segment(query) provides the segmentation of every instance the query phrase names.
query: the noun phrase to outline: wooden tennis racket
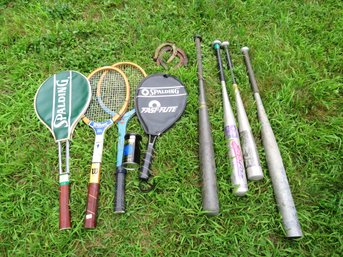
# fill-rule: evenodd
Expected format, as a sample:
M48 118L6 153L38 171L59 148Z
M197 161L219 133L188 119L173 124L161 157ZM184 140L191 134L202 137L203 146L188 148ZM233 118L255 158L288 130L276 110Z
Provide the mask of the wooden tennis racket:
M88 77L92 90L92 99L89 107L82 120L95 131L95 138L93 155L88 190L88 197L86 214L85 219L85 228L96 228L96 218L100 181L100 173L104 140L104 136L107 129L111 127L113 123L117 122L126 111L128 104L130 92L128 80L124 73L118 69L110 66L106 66L93 71Z
M59 229L67 229L71 227L71 222L69 206L69 186L70 182L69 177L69 141L76 125L86 111L91 99L91 89L87 78L79 72L71 71L63 71L48 78L40 87L35 95L34 104L36 114L40 120L51 132L55 140L58 144L59 168L60 199L59 201L60 207L59 214ZM66 144L65 170L63 169L62 160L62 142Z

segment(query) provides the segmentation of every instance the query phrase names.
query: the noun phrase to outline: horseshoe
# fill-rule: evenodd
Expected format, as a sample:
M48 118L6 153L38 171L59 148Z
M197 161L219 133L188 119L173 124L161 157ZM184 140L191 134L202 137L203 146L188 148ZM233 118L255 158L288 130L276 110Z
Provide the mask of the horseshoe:
M164 48L168 47L168 49L172 50L172 54L167 61L168 64L170 62L176 57L177 53L177 49L175 45L175 44L167 42L162 44L157 48L153 57L153 58L156 62L162 55L161 52Z
M168 69L168 67L166 63L163 61L163 57L164 53L174 51L174 50L171 46L167 45L159 49L159 54L158 54L156 59L155 60L157 64L162 66L163 68ZM179 59L179 63L174 66L174 68L178 68L188 63L188 59L184 51L179 48L177 48L176 51L176 57L180 58ZM170 59L166 62L168 63L168 61L174 59L174 56L172 55L173 58L168 58Z

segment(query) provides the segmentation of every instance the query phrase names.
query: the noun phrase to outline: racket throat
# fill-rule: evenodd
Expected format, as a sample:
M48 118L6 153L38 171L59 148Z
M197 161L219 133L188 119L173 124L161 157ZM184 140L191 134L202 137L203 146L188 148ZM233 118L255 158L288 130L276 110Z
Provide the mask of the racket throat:
M93 152L92 163L101 163L102 159L103 146L104 142L104 133L100 134L96 134L95 139Z
M59 167L59 182L60 186L67 185L70 183L69 178L69 141L66 141L65 152L66 152L65 165L65 171L62 170L64 170L62 156L63 149L62 144L63 143L59 141L58 144L58 149Z

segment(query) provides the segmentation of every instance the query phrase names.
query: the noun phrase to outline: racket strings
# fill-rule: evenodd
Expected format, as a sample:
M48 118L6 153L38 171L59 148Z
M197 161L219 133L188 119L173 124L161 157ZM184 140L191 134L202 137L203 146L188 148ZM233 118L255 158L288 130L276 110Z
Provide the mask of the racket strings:
M107 113L111 113L111 117L120 112L119 111L124 105L127 97L127 90L125 77L117 71L113 70L109 70L101 76L100 80L98 84L98 92L97 90L98 101L101 106Z
M137 88L140 82L144 77L144 74L143 74L136 68L130 65L126 65L122 68L124 71L124 72L127 76L130 83L130 99L129 108L130 110L134 108L134 96L135 98Z
M101 107L97 99L97 88L99 81L101 77L105 72L107 70L100 70L92 75L89 79L90 85L91 85L92 97L90 104L85 114L85 115L88 119L96 122L103 121L107 120L111 118L111 115L105 112Z
M142 80L146 77L146 74L144 70L136 64L128 62L124 62L122 63L114 64L113 66L118 68L122 70L124 72L128 79L130 86L130 99L129 103L128 110L130 110L134 109L134 100L138 86Z

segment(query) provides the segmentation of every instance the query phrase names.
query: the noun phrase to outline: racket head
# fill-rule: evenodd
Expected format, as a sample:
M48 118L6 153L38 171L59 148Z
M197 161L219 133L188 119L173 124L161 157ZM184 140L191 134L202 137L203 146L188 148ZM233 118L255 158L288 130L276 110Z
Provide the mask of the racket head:
M91 73L90 73L88 77L90 84L92 94L92 98L89 106L82 119L87 124L91 126L94 123L113 123L120 119L125 112L129 103L130 89L128 80L124 72L117 68L106 66L97 69Z
M153 74L145 78L140 84L137 90L135 101L135 105L137 116L146 134L157 136L169 129L180 117L183 113L186 107L187 93L185 87L179 79L171 75L156 73L158 74Z
M119 62L112 65L112 67L118 68L124 72L128 79L130 87L130 99L128 109L128 111L133 110L134 110L135 107L134 100L136 93L138 87L140 83L147 75L143 68L136 64L136 63L126 61L124 62Z
M88 79L82 74L76 71L70 71L63 71L53 75L43 82L37 91L34 100L34 106L35 112L40 121L50 130L56 142L61 142L70 140L76 125L84 114L88 107L91 99L91 88Z

